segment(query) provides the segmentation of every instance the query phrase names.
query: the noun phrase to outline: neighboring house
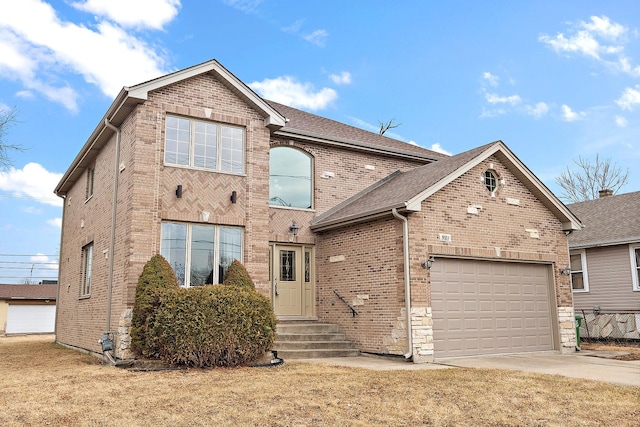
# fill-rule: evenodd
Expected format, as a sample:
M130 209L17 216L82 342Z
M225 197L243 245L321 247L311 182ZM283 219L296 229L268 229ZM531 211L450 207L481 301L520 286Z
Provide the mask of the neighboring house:
M640 339L640 217L637 213L640 209L640 191L612 196L610 191L600 191L600 198L593 200L567 205L583 223L586 228L570 235L569 244L571 259L570 264L574 297L574 305L577 315L584 312L586 316L589 336Z
M303 320L337 323L361 351L410 357L417 363L448 355L548 350L572 351L576 345L570 280L558 271L569 262L566 234L581 227L578 220L500 141L451 157L262 99L217 62L213 60L122 90L54 190L64 200L58 305L57 342L100 353L97 341L105 331L114 333L116 357L129 357L129 325L138 276L151 256L160 252L172 265L183 287L222 282L227 267L235 257L244 263L261 293L270 297L280 321ZM338 295L358 310L355 317Z
M38 285L23 285L1 284L0 289L0 334L50 333L54 333L55 327L56 303L57 285L52 284Z

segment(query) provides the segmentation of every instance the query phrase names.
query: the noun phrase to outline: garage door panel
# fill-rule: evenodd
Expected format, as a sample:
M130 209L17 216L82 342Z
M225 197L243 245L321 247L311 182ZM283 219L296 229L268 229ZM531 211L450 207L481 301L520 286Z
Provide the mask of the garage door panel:
M434 345L436 357L513 352L547 350L553 349L553 339L551 329L551 318L548 267L544 265L470 260L437 259L431 270L433 319L434 323ZM462 287L452 284L462 282Z
M56 305L33 305L11 304L8 307L7 316L6 333L52 333L55 329L55 317Z

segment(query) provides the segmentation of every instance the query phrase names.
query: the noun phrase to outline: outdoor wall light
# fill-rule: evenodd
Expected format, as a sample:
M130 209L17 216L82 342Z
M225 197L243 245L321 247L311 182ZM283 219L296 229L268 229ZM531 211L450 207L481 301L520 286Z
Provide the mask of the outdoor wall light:
M427 270L430 270L433 265L434 261L435 263L435 258L432 254L429 259L421 262L421 266Z
M237 198L237 193L234 189L234 192L233 190L230 197L230 201L234 204L236 204Z
M181 184L177 186L175 193L177 198L182 198L182 186Z
M296 223L295 221L292 221L292 223L289 227L289 230L295 238L297 236L300 228Z
M594 315L599 315L601 311L601 309L599 305L595 305L593 308L593 311Z
M566 276L570 276L571 272L571 269L569 265L568 265L563 269L559 269L559 273L562 275Z

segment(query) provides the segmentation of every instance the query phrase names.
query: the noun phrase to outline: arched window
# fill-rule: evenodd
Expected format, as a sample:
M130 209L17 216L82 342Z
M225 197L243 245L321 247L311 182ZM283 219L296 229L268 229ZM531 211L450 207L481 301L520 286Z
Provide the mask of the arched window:
M270 170L269 181L269 204L272 206L279 206L297 208L311 209L313 205L312 188L312 157L304 152L294 148L288 147L275 147L270 149L270 157L269 166Z

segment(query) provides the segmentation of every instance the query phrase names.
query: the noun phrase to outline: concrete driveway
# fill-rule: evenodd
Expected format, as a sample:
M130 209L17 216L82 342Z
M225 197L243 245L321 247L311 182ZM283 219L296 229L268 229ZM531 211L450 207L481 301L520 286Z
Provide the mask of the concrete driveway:
M618 384L640 387L640 361L626 361L611 359L615 354L608 352L585 351L576 354L564 355L549 352L541 353L529 353L493 356L469 357L441 359L437 360L438 364L454 367L501 369L556 375L600 381Z
M624 361L611 359L616 353L608 352L585 351L568 355L562 355L557 352L544 352L489 356L463 357L437 359L435 363L421 364L414 364L406 361L402 358L394 358L374 356L345 357L318 359L301 359L301 361L341 366L355 367L376 370L408 370L465 368L502 369L572 377L640 387L640 361Z

